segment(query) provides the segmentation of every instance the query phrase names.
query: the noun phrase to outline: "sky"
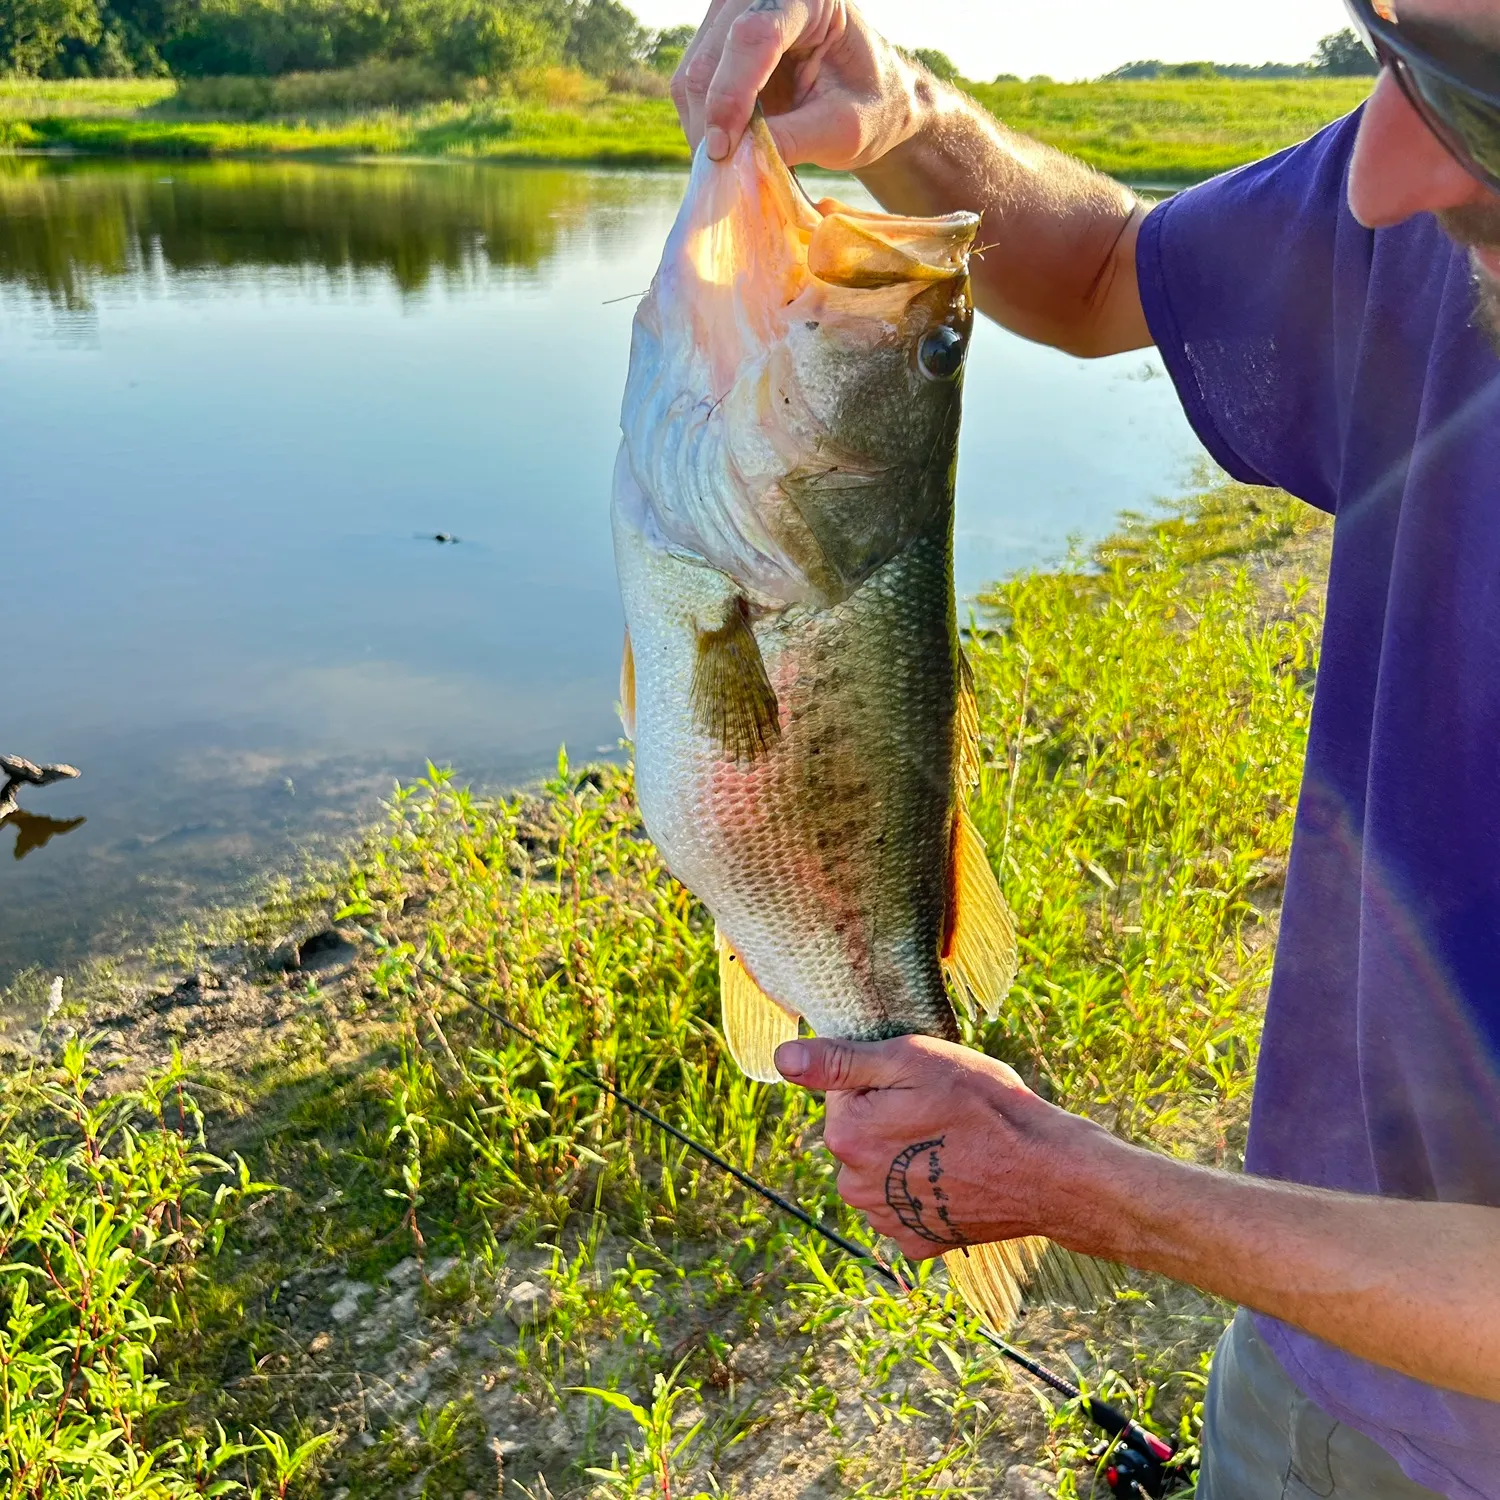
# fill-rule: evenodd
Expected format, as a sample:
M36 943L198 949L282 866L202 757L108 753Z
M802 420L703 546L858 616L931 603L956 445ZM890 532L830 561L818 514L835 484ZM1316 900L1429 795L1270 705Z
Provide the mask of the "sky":
M1319 38L1346 25L1347 15L1340 0L1258 0L1246 5L1214 0L923 0L863 0L862 11L887 37L906 46L933 46L949 54L964 75L983 80L1002 72L1028 77L1042 72L1060 80L1095 77L1129 60L1155 57L1167 61L1212 60L1226 62L1301 61L1310 56ZM646 25L656 27L699 20L705 0L635 0L631 7Z

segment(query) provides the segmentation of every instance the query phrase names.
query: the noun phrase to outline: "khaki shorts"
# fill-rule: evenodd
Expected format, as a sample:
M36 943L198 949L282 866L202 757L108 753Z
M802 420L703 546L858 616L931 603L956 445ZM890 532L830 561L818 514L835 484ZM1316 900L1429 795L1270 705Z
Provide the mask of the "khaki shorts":
M1212 1363L1206 1400L1203 1460L1196 1493L1197 1500L1423 1500L1442 1500L1441 1495L1410 1480L1389 1454L1370 1439L1336 1421L1296 1388L1256 1329L1248 1313L1241 1308L1221 1340Z

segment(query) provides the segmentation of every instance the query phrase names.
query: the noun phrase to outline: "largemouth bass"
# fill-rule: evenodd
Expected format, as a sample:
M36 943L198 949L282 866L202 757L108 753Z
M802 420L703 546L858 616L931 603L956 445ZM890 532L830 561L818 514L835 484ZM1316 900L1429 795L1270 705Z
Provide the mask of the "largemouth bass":
M993 1014L1015 976L1015 929L964 801L978 773L977 715L957 630L952 571L953 498L964 358L974 317L966 262L979 221L970 213L912 220L808 200L758 115L732 158L719 165L700 149L658 272L636 315L613 496L614 538L627 627L621 695L643 821L671 871L705 904L717 923L725 1040L748 1075L775 1082L774 1049L797 1034L800 1017L821 1035L870 1040L914 1033L960 1038L948 990ZM1000 1329L1015 1315L1019 1286L1042 1242L1025 1241L949 1253L948 1267L970 1302Z

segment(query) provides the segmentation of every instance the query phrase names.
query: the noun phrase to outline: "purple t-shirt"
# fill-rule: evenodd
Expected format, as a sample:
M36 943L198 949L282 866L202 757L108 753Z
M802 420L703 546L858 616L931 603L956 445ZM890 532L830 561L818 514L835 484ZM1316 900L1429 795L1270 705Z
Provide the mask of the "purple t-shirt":
M1296 148L1163 202L1145 220L1137 260L1148 324L1201 441L1233 477L1284 488L1336 516L1321 664L1252 1114L1247 1171L1353 1193L1500 1206L1500 360L1477 325L1468 259L1428 215L1373 233L1352 218L1344 194L1358 117L1349 117ZM1344 1353L1284 1323L1257 1320L1294 1383L1332 1415L1382 1444L1417 1483L1464 1500L1500 1498L1500 1405L1429 1386Z

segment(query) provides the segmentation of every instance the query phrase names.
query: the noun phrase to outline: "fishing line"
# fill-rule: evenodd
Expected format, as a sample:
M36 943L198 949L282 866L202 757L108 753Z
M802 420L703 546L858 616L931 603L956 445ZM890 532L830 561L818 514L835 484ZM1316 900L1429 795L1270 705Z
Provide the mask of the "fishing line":
M712 1147L681 1130L647 1106L636 1101L582 1061L558 1051L523 1023L479 1000L455 981L423 970L425 976L556 1062L575 1068L586 1081L723 1172L744 1187L855 1260L870 1264L882 1278L905 1294L911 1290L899 1273L872 1249L848 1237L727 1159ZM980 1324L977 1335L1007 1359L1051 1389L1077 1404L1087 1418L1118 1444L1105 1471L1112 1493L1130 1500L1163 1496L1167 1479L1178 1477L1178 1470L1169 1475L1165 1468L1176 1452L1170 1443L1142 1426L1114 1404L1085 1394L1079 1387ZM940 1314L952 1327L959 1328L957 1317L945 1308Z

